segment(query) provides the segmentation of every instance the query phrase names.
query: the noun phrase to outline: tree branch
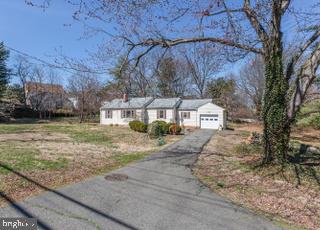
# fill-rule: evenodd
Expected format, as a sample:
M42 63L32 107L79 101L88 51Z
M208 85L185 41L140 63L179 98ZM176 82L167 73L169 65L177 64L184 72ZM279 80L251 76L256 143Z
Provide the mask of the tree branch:
M307 116L312 115L310 114L320 113L320 110L314 110L312 111L311 111L301 114L301 116Z
M216 12L210 14L204 15L207 16L215 16L225 13L233 13L240 12L244 12L244 9L243 8L239 8L237 9L227 9Z
M301 106L305 100L305 97L309 88L314 82L317 76L316 73L320 64L320 42L318 42L318 43L313 51L302 66L301 67L298 73L298 75L294 83L294 91L291 99L290 106L288 110L288 116L290 120L290 121L294 120L296 115L300 110Z
M288 65L286 71L286 78L289 80L294 71L294 68L296 64L305 51L320 37L320 29L319 29L308 39L302 47L301 46L299 50L291 59L291 60Z
M284 14L288 8L291 2L291 0L283 0L281 6L281 10L283 15Z
M268 45L268 35L266 31L262 25L259 21L255 12L250 6L250 0L245 0L243 9L250 23L255 30L260 39L263 42L265 49Z
M197 37L193 38L181 38L172 40L168 39L164 39L164 38L156 40L154 39L148 39L142 42L133 45L136 47L139 46L161 46L165 48L168 48L182 44L200 42L210 42L217 43L237 48L256 53L261 54L263 54L263 50L259 48L254 47L243 44L238 43L233 41L221 38L207 37Z

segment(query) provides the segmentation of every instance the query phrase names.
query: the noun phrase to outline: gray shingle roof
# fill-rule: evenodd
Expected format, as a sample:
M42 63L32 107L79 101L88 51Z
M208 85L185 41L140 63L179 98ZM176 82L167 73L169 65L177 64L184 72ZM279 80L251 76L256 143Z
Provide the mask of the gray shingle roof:
M186 100L182 100L182 101L178 108L180 110L195 110L204 105L208 103L212 102L212 99L184 99Z
M148 109L165 108L174 108L179 102L180 104L181 99L179 98L156 98L158 99L154 99L147 107Z
M142 97L138 98L138 97L136 98L128 98L130 99L126 102L123 101L123 99L115 99L109 102L105 102L101 109L136 109L141 108L151 102L154 99L151 97Z

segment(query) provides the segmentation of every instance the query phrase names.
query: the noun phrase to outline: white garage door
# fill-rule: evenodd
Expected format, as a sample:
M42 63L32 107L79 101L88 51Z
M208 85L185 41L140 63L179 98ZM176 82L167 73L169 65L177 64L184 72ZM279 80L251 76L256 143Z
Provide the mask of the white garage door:
M207 129L218 129L219 127L219 122L218 115L216 114L209 115L209 114L207 115L204 114L200 115L200 128Z

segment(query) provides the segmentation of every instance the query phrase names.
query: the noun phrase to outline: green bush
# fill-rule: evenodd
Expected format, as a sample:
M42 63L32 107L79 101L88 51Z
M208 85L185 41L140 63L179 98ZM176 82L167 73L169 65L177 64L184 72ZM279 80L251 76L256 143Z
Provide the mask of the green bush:
M320 129L320 115L316 116L311 120L311 123L312 127L317 128L315 129Z
M141 132L146 133L147 131L147 125L142 122L138 120L134 120L129 122L129 127L133 130L139 132Z
M177 135L181 133L182 129L179 125L175 124L172 124L169 128L169 133L173 135Z
M150 138L155 139L161 137L163 135L160 124L157 122L152 122L148 127L148 134Z
M154 123L160 124L159 125L161 129L161 134L163 135L168 133L169 131L167 123L165 121L158 120L151 122Z

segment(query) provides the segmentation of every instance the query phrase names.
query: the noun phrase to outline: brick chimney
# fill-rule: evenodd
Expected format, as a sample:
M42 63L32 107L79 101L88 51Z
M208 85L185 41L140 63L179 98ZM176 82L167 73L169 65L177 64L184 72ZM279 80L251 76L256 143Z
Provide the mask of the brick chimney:
M128 95L129 94L125 93L123 95L123 100L124 102L128 102Z

